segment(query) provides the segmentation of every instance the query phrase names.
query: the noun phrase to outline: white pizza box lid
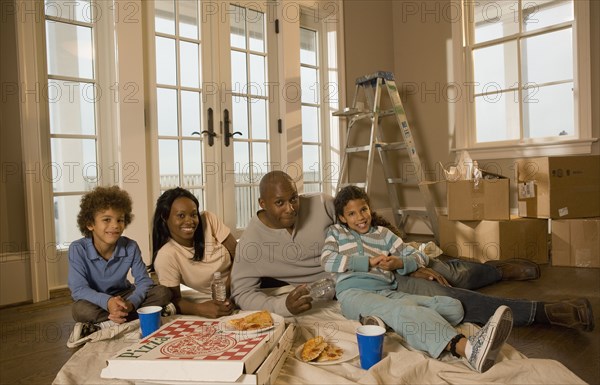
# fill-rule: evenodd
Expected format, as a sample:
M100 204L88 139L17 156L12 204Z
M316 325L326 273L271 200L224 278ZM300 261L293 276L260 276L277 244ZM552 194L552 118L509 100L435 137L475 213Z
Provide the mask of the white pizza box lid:
M102 370L101 377L135 380L152 380L218 382L235 382L244 374L251 374L255 372L281 337L285 329L284 317L271 313L274 323L273 328L259 332L231 330L226 321L232 318L242 317L254 312L246 311L232 316L219 319L210 319L199 317L181 317L163 325L160 329L136 343L118 352L107 361L107 367Z
M277 342L267 357L254 374L243 374L234 382L193 381L139 380L135 381L135 385L190 385L194 384L199 385L264 385L277 383L276 380L288 356L294 341L296 326L290 323L286 328L284 333Z

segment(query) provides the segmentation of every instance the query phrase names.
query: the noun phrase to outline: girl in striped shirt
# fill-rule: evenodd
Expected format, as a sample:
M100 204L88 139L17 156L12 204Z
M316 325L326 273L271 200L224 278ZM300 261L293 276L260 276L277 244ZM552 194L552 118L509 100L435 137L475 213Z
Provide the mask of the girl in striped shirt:
M347 186L338 192L334 202L336 215L341 223L329 227L321 257L321 262L327 272L336 273L336 294L345 317L390 328L403 337L411 347L427 352L436 359L447 350L457 357L465 358L470 368L482 373L494 365L496 356L512 329L512 314L510 308L501 305L486 324L474 335L467 338L453 328L462 321L464 313L460 301L446 296L429 297L398 292L394 273L407 275L428 263L427 256L408 245L386 227L378 226L382 219L371 212L369 199L364 190L354 186Z

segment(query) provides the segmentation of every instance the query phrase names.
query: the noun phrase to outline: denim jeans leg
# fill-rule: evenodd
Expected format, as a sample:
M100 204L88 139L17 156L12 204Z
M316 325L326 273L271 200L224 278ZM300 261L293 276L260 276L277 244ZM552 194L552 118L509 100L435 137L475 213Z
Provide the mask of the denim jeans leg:
M501 273L493 266L477 262L472 262L459 259L451 259L447 260L431 259L428 267L445 277L448 282L454 287L473 290L498 282L501 278Z
M396 275L398 286L397 290L412 294L434 296L447 296L457 299L462 303L464 311L464 317L463 322L470 322L480 324L485 324L499 306L504 305L509 306L513 313L513 322L514 326L524 326L529 325L533 322L536 310L539 302L527 300L501 298L487 295L474 291L460 288L443 286L436 282L423 279Z

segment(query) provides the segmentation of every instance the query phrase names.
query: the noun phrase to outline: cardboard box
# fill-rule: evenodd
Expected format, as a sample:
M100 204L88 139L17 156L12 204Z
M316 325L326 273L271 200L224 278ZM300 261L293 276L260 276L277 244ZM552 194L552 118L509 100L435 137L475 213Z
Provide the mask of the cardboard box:
M577 219L551 220L552 245L551 243L551 260L553 266L597 267L600 267L600 218L591 218L589 219Z
M535 219L514 217L508 221L450 221L447 216L439 216L440 234L440 247L446 255L457 257L463 257L483 262L494 260L517 258L527 259L540 264L548 263L548 221L544 219Z
M156 382L186 382L203 383L208 382L233 383L244 380L241 376L255 374L272 351L276 349L281 352L281 337L287 332L283 318L272 313L275 327L260 333L248 331L236 331L229 328L224 320L211 320L198 317L183 317L170 322L139 342L120 351L108 360L108 366L102 370L101 377ZM242 312L235 316L240 317L252 312Z
M447 194L448 216L450 220L510 220L509 196L510 188L510 180L507 178L499 179L482 179L476 186L473 180L447 181Z
M582 156L548 157L531 158L518 160L515 165L515 178L518 189L518 212L520 217L548 218L557 219L596 217L600 215L600 156L596 155Z

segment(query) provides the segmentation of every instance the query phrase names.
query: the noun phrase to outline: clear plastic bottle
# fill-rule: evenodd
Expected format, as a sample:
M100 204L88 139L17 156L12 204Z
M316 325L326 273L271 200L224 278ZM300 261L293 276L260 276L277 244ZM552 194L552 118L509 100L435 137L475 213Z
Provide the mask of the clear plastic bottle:
M221 276L221 272L214 272L213 279L211 283L212 299L218 301L225 301L227 298L227 292L225 280Z
M333 298L335 294L335 281L330 278L324 278L308 285L308 288L310 292L310 296L315 300L329 300Z

